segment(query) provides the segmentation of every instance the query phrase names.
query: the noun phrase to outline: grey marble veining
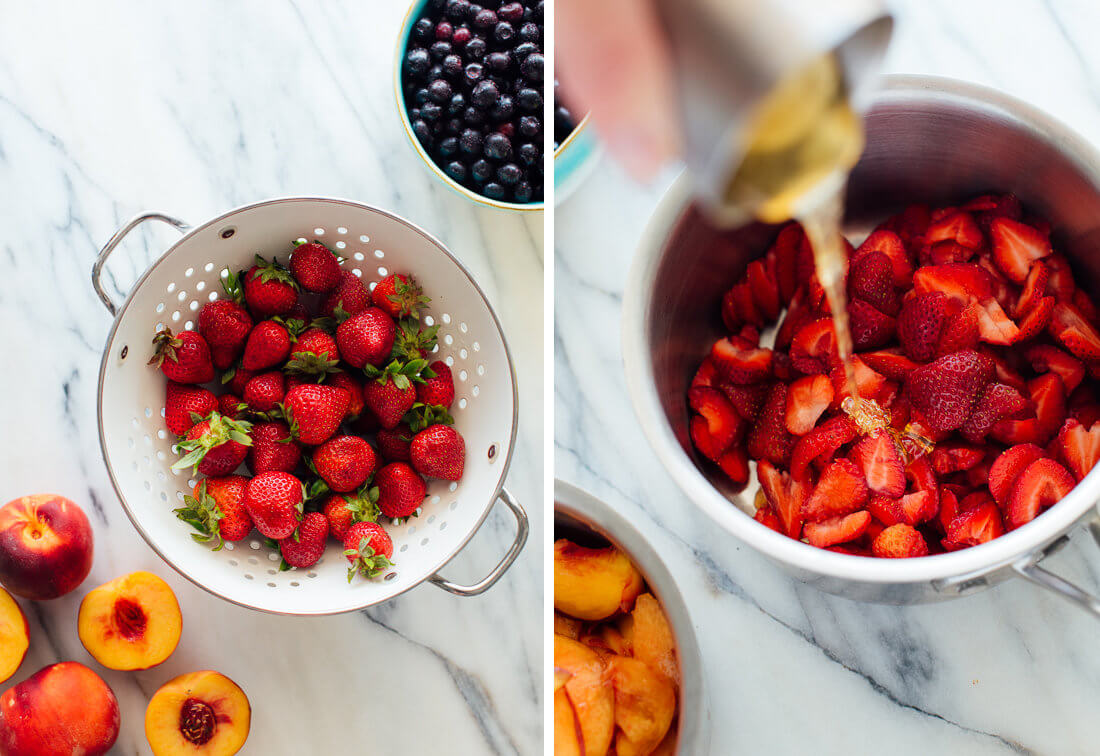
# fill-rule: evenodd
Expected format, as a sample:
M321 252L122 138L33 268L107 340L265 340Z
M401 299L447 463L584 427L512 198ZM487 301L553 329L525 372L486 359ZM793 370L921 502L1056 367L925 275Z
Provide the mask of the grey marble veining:
M680 581L697 628L708 674L715 754L1094 754L1100 752L1100 727L1094 713L1100 703L1100 625L1080 610L1019 580L974 596L940 604L902 608L856 603L823 594L794 581L778 568L713 525L686 500L645 443L626 393L620 349L620 314L626 270L645 224L671 176L639 188L606 159L585 185L557 209L555 275L555 474L610 502L643 527ZM1100 24L1100 8L1090 2L956 2L907 0L893 3L898 17L897 36L885 67L891 72L952 76L993 86L1037 105L1100 145L1100 51L1091 40ZM1085 533L1077 532L1068 547L1045 564L1093 592L1100 590L1100 553Z
M408 5L400 0L366 2L201 3L1 3L0 12L0 345L6 361L0 403L3 501L34 491L59 491L86 507L96 530L95 566L83 589L51 603L22 602L31 625L32 647L18 674L4 688L56 660L73 659L92 665L112 685L121 703L123 730L113 754L147 754L143 722L146 701L163 682L184 672L212 667L234 678L249 695L253 709L252 732L243 753L272 754L345 752L532 754L542 750L542 579L542 214L506 214L476 206L435 182L407 142L396 113L392 79L395 36ZM96 250L125 219L140 211L159 210L195 223L249 201L294 194L339 196L372 203L407 217L443 240L470 269L493 303L509 340L519 377L522 421L508 485L531 513L532 533L525 553L499 585L480 598L460 599L427 585L366 612L311 620L267 616L228 605L179 578L137 536L114 496L100 457L95 414L97 369L110 318L90 288L89 271ZM160 668L134 674L103 671L78 643L75 612L86 589L135 569L149 569L170 581L182 605L185 627L178 651ZM477 536L444 571L452 580L477 580L495 564L512 540L514 525L508 513L495 510ZM176 235L157 227L128 240L110 261L108 284L119 297Z

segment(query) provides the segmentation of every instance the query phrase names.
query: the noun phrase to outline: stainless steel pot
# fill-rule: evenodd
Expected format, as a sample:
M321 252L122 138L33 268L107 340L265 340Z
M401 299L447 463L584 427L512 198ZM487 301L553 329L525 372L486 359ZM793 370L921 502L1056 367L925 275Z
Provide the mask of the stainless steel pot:
M631 523L602 501L567 483L555 480L555 539L563 532L594 533L603 537L629 555L663 608L673 630L681 675L677 753L689 756L708 753L710 734L710 722L701 655L690 615L673 577L643 534Z
M1100 617L1100 601L1039 566L1042 559L1067 542L1067 532L1085 521L1099 543L1096 503L1100 495L1100 472L1093 470L1064 500L1025 526L981 546L926 558L886 560L849 556L815 548L772 531L752 520L754 485L739 495L696 457L688 436L687 386L702 356L722 333L718 304L727 287L767 246L777 229L757 223L726 232L712 228L689 202L688 188L682 178L660 204L643 238L628 280L623 313L624 358L629 391L646 436L673 478L700 509L741 540L780 564L800 579L830 593L861 600L900 604L938 601L982 589L1017 574L1070 599ZM888 214L913 201L948 203L988 191L1012 192L1054 224L1054 246L1071 258L1079 285L1093 292L1100 290L1100 156L1090 144L1039 110L990 89L942 78L889 76L867 117L867 150L851 176L846 203L846 231L859 237Z

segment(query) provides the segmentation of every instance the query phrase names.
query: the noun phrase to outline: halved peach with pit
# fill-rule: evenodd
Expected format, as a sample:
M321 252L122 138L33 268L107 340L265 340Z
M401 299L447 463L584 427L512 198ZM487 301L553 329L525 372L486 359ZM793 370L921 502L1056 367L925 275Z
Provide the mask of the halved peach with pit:
M168 682L155 693L147 708L145 720L146 736L155 756L183 756L197 754L208 756L231 756L241 749L249 734L251 710L248 699L239 686L227 677L215 671L199 671L180 676Z
M0 587L0 682L5 681L15 674L24 659L29 646L29 627L23 611L8 592Z
M180 639L182 628L182 616L175 594L166 582L152 573L139 571L115 579L91 591L82 601L78 617L78 634L83 645L98 662L108 668L118 670L137 670L150 668L163 662L173 653Z

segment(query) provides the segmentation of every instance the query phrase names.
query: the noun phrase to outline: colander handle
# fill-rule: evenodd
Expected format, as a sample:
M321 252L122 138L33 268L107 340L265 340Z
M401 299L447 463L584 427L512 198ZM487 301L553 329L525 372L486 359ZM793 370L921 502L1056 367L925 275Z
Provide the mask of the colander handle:
M155 220L163 222L176 228L183 233L191 227L183 221L164 214L151 212L140 214L134 217L116 232L100 250L92 269L92 281L94 289L101 300L112 315L116 315L118 307L104 288L101 281L102 271L109 256L129 232L146 221Z
M1069 541L1064 535L1063 537L1047 548L1028 556L1013 564L1013 569L1026 579L1076 604L1100 619L1100 599L1058 575L1040 566L1039 561ZM1100 520L1094 519L1088 524L1088 529L1099 546L1100 544Z
M444 590L460 596L476 596L485 592L497 582L512 565L524 547L529 531L529 522L526 512L516 499L505 489L501 489L498 499L508 507L517 520L517 533L512 545L502 559L484 579L470 586L466 586L454 583L436 574L429 578L430 582Z

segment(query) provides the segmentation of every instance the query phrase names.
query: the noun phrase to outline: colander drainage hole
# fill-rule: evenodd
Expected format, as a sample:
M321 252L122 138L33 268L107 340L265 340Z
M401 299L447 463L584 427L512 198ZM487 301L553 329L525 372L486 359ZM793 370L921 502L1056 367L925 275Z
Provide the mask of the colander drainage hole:
M399 552L402 553L406 552L408 548L407 544L400 546Z
M223 239L228 239L232 237L236 232L236 228L232 226L222 229L219 235Z
M268 569L266 573L272 576L277 575L277 571L274 569Z
M224 543L224 548L227 550L231 551L235 549L235 544L228 541Z
M238 561L234 559L229 559L229 564L234 567L238 566Z
M429 539L425 537L420 541L420 545L422 546L426 546L428 544L429 540Z
M396 572L392 572L388 574L384 577L384 581L389 581L396 577Z
M254 540L250 542L250 548L254 550L258 550L259 549L261 544L260 545L259 541Z
M128 345L124 345L121 350L120 355L120 359L125 360L128 355Z
M279 561L280 557L278 553L274 552L270 552L268 556L269 561Z
M248 580L253 580L254 576L249 573L247 573L243 576Z
M315 578L317 577L317 573L313 572L306 573L308 578Z
M296 581L289 582L291 587L299 587L300 585L300 583Z
M277 587L275 583L273 582L268 582L267 585L268 587L273 588Z

